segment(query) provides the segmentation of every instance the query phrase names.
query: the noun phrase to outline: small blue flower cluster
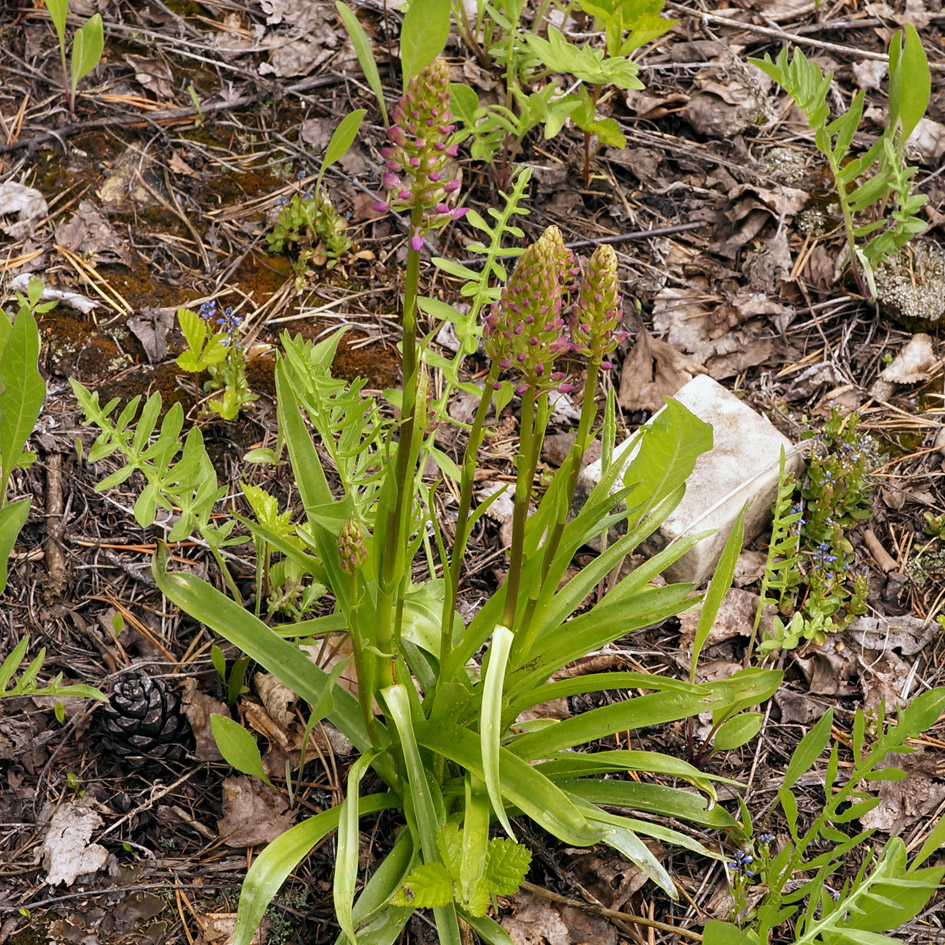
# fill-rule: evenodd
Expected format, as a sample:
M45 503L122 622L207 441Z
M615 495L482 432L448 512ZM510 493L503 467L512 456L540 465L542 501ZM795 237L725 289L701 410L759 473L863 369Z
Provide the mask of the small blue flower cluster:
M219 327L219 333L224 333L226 337L223 343L227 346L232 346L236 351L241 352L243 348L239 341L239 329L243 321L241 316L234 314L232 306L228 306L223 309L222 314L218 317L218 308L215 300L211 300L202 303L198 311L199 316L205 321L214 321Z
M744 851L737 851L734 856L734 860L728 863L728 868L739 874L749 877L754 877L756 873L748 867L754 862L754 858L751 854Z
M813 570L828 570L828 566L834 564L838 561L838 555L834 553L831 545L827 542L821 542L813 553L811 558Z

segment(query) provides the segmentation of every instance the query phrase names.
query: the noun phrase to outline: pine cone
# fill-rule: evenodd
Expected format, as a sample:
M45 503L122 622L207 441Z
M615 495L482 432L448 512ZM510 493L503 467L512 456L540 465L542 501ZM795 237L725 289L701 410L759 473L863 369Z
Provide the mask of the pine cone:
M103 709L103 726L107 746L123 757L142 756L149 760L181 761L194 746L193 734L188 721L182 711L180 695L175 691L169 690L162 679L152 677L143 671L133 670L123 674L112 687L108 702Z

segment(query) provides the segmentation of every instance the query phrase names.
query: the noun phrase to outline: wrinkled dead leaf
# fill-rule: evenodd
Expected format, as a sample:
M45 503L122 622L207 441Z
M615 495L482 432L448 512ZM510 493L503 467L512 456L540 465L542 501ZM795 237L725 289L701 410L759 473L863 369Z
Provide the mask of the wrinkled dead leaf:
M173 151L168 164L168 168L170 172L176 175L185 176L196 178L200 177L199 173L192 168L181 156L179 152Z
M810 694L829 695L847 697L857 694L857 690L852 681L858 678L859 668L853 648L845 647L841 641L834 637L829 637L820 647L808 649L806 656L795 655L795 660L808 682Z
M46 871L46 881L51 887L60 884L71 886L79 876L96 872L104 866L108 856L108 850L101 845L89 843L93 831L103 825L102 817L84 801L76 800L64 804L52 815L43 844L43 866Z
M223 804L224 816L218 822L218 832L226 845L239 848L264 844L273 841L293 825L296 812L287 810L287 802L262 782L244 775L223 780L224 799Z
M648 876L638 867L624 860L610 850L601 855L574 850L570 867L583 886L606 908L625 911L631 897L648 882ZM667 850L653 840L646 844L657 859L663 861Z
M287 727L295 722L295 714L289 709L298 701L298 697L293 691L274 675L269 673L256 673L253 681L257 692L263 704L271 717L282 725Z
M889 764L907 772L907 777L898 781L876 781L876 792L882 799L880 804L859 819L863 829L875 829L891 834L900 834L908 830L919 821L933 814L945 798L945 784L936 781L937 766L934 757L927 754L921 747L913 754L891 756Z
M128 53L124 57L125 61L135 70L135 78L144 88L151 92L159 99L167 101L174 98L173 88L174 76L167 62L160 58L139 56Z
M517 945L573 945L578 942L587 945L616 945L617 939L616 931L612 924L601 917L589 915L579 910L543 899L526 892L520 892L508 900L513 913L500 919L501 925Z
M0 185L0 231L14 239L22 239L32 236L35 223L48 215L48 203L39 191L14 181L6 181ZM16 222L9 222L2 218L14 217Z
M888 72L888 66L886 62L877 60L863 60L853 64L852 69L854 80L858 88L866 90L877 90L881 88L882 83Z
M695 376L703 372L701 366L669 344L656 338L644 329L639 332L635 344L624 361L617 401L622 409L655 412L663 407L667 396L672 396Z
M865 649L877 651L898 650L903 656L913 656L920 652L929 644L939 631L937 624L928 622L910 615L873 617L862 616L857 618L851 623L846 631L849 637Z
M896 357L880 374L882 380L896 384L914 384L927 381L932 371L941 364L935 353L933 340L927 333L914 334Z
M724 596L714 623L703 646L707 648L739 636L750 636L758 603L757 594L737 588L731 588ZM685 653L690 653L700 618L700 610L689 610L679 616L680 628L679 647Z
M206 913L196 916L195 920L199 929L195 945L232 945L238 916L236 913ZM260 945L268 940L268 934L271 928L271 920L265 916L250 941L250 945Z
M230 714L228 707L222 702L199 690L194 677L185 677L182 695L182 709L194 733L196 745L194 753L197 761L223 761L212 733L210 715L217 714L229 718Z
M106 217L92 200L82 200L77 211L68 221L57 226L54 233L56 244L97 264L120 263L126 265L131 265L131 256L126 245L114 230Z
M159 363L165 360L168 352L167 335L174 326L176 318L176 308L145 308L139 314L129 318L127 324L129 328L141 343L150 363Z

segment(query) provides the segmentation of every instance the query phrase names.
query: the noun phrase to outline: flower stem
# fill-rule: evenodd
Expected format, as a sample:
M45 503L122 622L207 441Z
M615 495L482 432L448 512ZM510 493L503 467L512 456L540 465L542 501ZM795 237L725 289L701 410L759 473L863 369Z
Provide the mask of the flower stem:
M418 373L416 314L419 277L420 252L408 245L402 330L402 365L403 383L400 432L395 455L393 472L395 496L386 516L384 540L384 555L382 559L377 614L377 643L380 651L391 656L380 661L380 687L385 688L394 684L393 661L402 611L402 600L395 602L395 594L402 598L400 592L404 586L403 575L397 569L409 569L406 553L409 537L406 519L410 512L414 473L410 466L415 428ZM411 215L411 231L416 232L422 224L422 208L415 208Z
M536 391L530 386L523 395L519 454L517 458L517 472L509 570L506 581L506 595L504 603L503 625L515 630L515 613L517 606L523 564L525 528L537 461L536 451L535 422ZM513 658L519 647L519 640L517 635L513 648Z
M485 418L492 402L493 390L499 374L499 366L493 362L474 419L465 451L462 471L461 490L453 544L450 559L448 579L441 619L440 667L444 666L453 648L453 618L468 535L468 526L478 453L483 440Z
M599 356L589 361L583 396L581 414L576 438L569 455L571 462L564 500L561 506L562 511L545 546L540 579L534 586L531 592L522 626L522 652L528 652L534 641L535 632L533 628L535 611L543 586L559 548L576 487L584 455L589 444L591 428L597 412L595 395L600 371L601 359Z

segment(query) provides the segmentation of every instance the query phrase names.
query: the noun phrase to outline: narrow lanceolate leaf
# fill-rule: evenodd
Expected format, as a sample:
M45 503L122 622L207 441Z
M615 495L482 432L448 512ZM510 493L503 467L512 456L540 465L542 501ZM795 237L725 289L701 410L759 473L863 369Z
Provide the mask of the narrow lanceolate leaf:
M905 39L901 60L902 78L901 82L902 92L899 117L901 124L901 143L906 141L925 114L929 104L931 87L930 74L927 58L917 31L911 23L907 23L905 29Z
M242 885L237 921L233 939L234 945L249 945L271 901L289 875L314 846L339 824L341 809L335 806L291 828L266 847L250 868ZM398 806L397 798L392 795L372 795L358 799L358 811L361 816Z
M386 128L389 124L382 84L370 41L355 13L345 4L340 0L336 0L335 6L341 18L351 40L359 62L370 87L374 93Z
M782 787L789 790L803 774L807 772L823 751L829 741L833 717L833 708L829 708L816 725L804 735L794 752L784 776Z
M17 466L25 444L35 425L45 397L46 388L37 366L39 350L39 333L34 317L29 311L23 311L17 316L0 359L0 506L5 500L6 488L11 471Z
M360 783L376 754L371 750L362 755L349 770L345 800L341 806L338 839L338 850L333 879L333 897L335 912L339 925L351 944L357 944L353 920L353 906L357 880L359 842L358 803Z
M483 685L482 709L480 736L485 781L489 797L496 814L507 834L514 839L514 835L506 813L500 786L499 755L503 701L502 697L505 673L514 636L509 628L500 625L495 628Z
M0 508L0 594L5 588L8 575L8 561L18 536L29 515L30 503L29 498L24 498Z

